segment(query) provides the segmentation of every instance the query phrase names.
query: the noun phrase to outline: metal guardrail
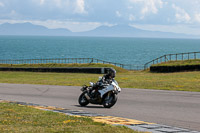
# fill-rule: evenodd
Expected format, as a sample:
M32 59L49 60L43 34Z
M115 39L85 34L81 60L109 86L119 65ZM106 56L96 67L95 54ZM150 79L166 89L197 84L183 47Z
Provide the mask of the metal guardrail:
M80 64L93 63L110 64L129 70L145 70L149 68L152 64L156 64L169 61L186 60L195 59L199 59L200 57L200 52L189 52L187 53L167 54L159 57L148 62L143 65L125 64L111 62L105 61L99 59L91 58L58 58L40 59L6 59L4 60L0 59L0 64L46 64L50 63L61 64Z
M47 64L51 63L60 64L80 64L93 63L110 64L129 70L142 70L144 69L143 65L139 65L125 64L111 62L105 61L99 59L91 58L50 58L48 59L12 59L0 60L0 64Z
M156 64L169 61L174 61L183 60L198 59L200 58L200 52L189 52L187 53L183 53L171 54L167 54L159 57L148 62L144 64L144 70L149 68L152 64Z

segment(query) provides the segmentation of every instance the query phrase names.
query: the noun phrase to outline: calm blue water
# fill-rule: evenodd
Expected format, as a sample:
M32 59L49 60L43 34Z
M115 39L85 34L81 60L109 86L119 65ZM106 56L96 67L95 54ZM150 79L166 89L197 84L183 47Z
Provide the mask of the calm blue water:
M52 37L20 36L0 36L0 59L28 59L37 58L35 59L44 58L94 58L101 59L107 61L120 63L127 64L143 64L153 59L165 54L169 54L187 52L191 52L200 51L200 40L190 39L160 39L138 38L117 38L95 37Z

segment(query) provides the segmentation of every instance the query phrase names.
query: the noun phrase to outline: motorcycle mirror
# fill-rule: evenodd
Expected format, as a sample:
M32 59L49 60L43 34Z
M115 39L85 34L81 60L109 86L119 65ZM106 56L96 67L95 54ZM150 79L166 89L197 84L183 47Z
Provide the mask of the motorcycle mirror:
M94 84L93 82L92 82L90 82L90 86L92 86L93 88Z

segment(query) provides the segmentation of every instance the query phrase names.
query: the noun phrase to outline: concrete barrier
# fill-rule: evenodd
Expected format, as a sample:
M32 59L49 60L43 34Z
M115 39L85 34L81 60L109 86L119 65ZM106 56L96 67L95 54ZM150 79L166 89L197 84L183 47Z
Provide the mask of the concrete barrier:
M151 72L162 72L166 73L171 72L176 72L191 71L200 71L200 65L186 65L184 66L151 66L150 69Z
M103 67L101 68L94 68L78 67L64 68L64 67L48 68L41 67L39 68L21 68L17 67L19 68L11 67L0 67L0 71L20 71L35 72L51 72L66 73L90 73L103 74L107 73L108 70L112 68Z

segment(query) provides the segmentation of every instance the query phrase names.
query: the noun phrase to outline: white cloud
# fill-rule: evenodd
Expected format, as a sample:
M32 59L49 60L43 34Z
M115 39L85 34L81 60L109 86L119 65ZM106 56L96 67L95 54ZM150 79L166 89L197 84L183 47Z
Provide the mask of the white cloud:
M84 14L88 12L85 9L85 1L83 0L33 0L31 1L41 6L47 10L51 10L49 11L55 10L68 14Z
M133 6L129 6L126 8L130 9L133 9Z
M16 18L20 19L21 17L21 15L14 10L9 11L8 13L4 13L0 14L0 18L9 18L16 19Z
M130 14L129 16L129 20L132 21L136 20L135 19L134 15Z
M40 5L43 5L45 1L46 0L40 0Z
M121 17L122 16L120 12L118 11L116 11L116 15L117 17Z
M176 12L175 16L178 23L179 22L184 22L189 23L191 19L190 15L183 9L179 7L174 4L172 4L172 8L174 8Z
M87 13L85 10L85 4L84 0L76 0L76 7L74 11L76 13L82 14Z
M5 6L4 3L0 2L0 7L4 7Z
M196 13L194 16L194 20L200 23L200 13Z
M62 7L67 8L65 6L67 5L68 1L69 0L53 0L56 6L60 8Z
M52 7L61 8L66 8L67 5L68 7L70 2L71 6L74 1L66 0L32 0L32 2L39 4L37 5L47 6L44 8L51 8L52 10Z
M159 8L163 8L163 6L164 2L161 0L129 0L130 2L136 4L140 4L142 5L141 14L142 14L141 18L142 20L145 16L145 15L150 13L157 14L159 9Z

